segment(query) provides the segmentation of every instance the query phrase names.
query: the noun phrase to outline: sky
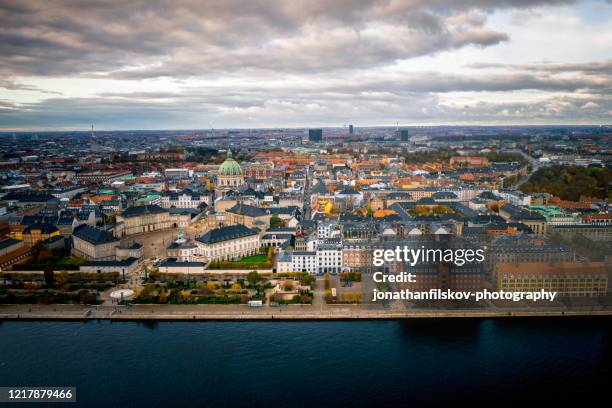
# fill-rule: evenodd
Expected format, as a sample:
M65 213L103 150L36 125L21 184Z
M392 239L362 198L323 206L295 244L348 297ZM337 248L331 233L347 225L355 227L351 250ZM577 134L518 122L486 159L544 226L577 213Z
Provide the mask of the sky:
M612 124L612 0L174 0L121 0L0 0L0 130L88 130L93 123L96 129L189 129L283 127L419 125L602 124Z

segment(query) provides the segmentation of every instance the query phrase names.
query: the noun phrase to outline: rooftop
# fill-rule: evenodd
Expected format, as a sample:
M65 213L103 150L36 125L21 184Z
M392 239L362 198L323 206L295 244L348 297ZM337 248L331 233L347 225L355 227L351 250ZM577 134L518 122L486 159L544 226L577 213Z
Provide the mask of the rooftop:
M76 237L92 244L97 245L114 242L120 241L109 232L99 228L93 227L87 224L84 224L79 226L74 229L73 234Z
M241 238L256 235L260 232L254 229L251 229L241 224L217 228L211 230L195 239L198 241L207 244L213 244L217 243Z

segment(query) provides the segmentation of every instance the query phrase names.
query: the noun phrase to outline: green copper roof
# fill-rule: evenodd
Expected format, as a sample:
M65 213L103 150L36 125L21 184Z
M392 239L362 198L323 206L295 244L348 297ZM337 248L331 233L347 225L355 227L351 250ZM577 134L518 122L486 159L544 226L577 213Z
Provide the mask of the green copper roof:
M231 150L228 150L226 159L221 165L219 169L219 175L228 176L242 175L242 170L240 166L233 157Z

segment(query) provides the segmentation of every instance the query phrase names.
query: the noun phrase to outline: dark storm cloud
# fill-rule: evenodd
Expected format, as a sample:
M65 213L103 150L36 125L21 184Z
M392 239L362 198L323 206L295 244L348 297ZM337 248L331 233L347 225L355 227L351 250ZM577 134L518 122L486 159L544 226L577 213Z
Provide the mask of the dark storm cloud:
M523 71L559 73L566 72L576 72L588 74L599 74L611 76L612 74L612 60L608 60L601 62L575 63L552 63L526 64L512 64L490 63L477 63L469 64L468 67L476 69L480 69L497 68Z
M99 93L99 97L152 100L159 99L175 99L216 101L227 98L233 103L238 103L243 99L251 99L257 95L263 100L272 96L287 99L298 97L302 99L319 98L371 98L381 94L388 98L393 96L414 93L487 92L505 92L531 90L554 92L567 92L612 93L612 76L591 76L585 75L570 77L564 75L517 73L503 74L473 75L444 74L433 72L423 72L390 77L383 79L337 79L325 82L314 81L281 85L274 83L265 85L257 84L226 86L188 87L179 88L174 92L122 92L118 91Z
M479 122L501 121L533 123L540 121L574 122L603 121L612 115L612 61L581 63L479 63L456 69L442 66L440 72L418 72L406 63L394 67L395 62L470 46L483 48L513 40L502 26L491 26L489 14L501 9L527 9L544 5L571 4L572 0L215 0L136 0L130 1L0 0L0 128L87 128L94 122L97 128L200 128L205 127L334 125L351 122L390 124L397 122ZM11 100L6 95L47 92L39 87L62 90L65 81L98 89L109 83L106 92L70 92L73 83L66 85L65 98ZM27 83L30 75L44 77L46 81ZM499 93L512 102L495 99L489 93ZM451 103L458 99L457 92L470 104ZM92 78L122 80L94 82ZM62 81L47 81L62 75Z
M402 0L317 0L289 1L237 0L177 1L135 0L127 2L98 0L78 2L67 0L1 0L0 8L0 71L6 75L63 75L93 73L111 73L114 78L145 78L161 76L181 77L241 71L251 69L291 72L320 71L369 67L468 45L489 46L508 39L507 34L486 27L486 13L501 8L531 7L544 4L563 4L572 2L561 0L510 1L492 0Z
M132 101L124 101L102 98L51 98L39 103L32 103L8 106L4 109L0 108L0 122L4 128L29 128L38 129L61 128L86 128L95 122L97 128L125 129L146 128L165 128L168 123L177 124L184 124L186 128L195 125L190 120L206 112L199 106L196 110L182 105L174 104L151 103Z
M516 102L479 100L478 92L471 100L476 103L464 104L451 103L440 98L447 92L483 90L508 92L536 88L551 91L577 90L593 85L579 81L572 83L525 77L492 76L475 82L465 77L424 74L410 79L381 81L375 80L358 83L345 82L324 84L309 83L279 86L249 85L227 88L216 86L180 89L175 92L107 92L96 98L51 98L38 103L8 104L0 112L0 121L5 128L87 127L94 122L98 128L189 128L251 126L269 126L279 123L289 126L306 126L314 123L330 125L355 121L384 124L433 121L439 123L479 122L538 123L549 121L568 123L600 122L612 114L612 94L609 81L606 92L577 92L569 96L563 94Z

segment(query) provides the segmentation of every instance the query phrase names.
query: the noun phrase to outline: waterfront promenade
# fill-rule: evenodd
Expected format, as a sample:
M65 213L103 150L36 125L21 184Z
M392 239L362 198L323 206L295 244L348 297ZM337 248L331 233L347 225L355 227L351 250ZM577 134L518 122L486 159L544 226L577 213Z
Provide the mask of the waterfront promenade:
M244 306L210 305L201 306L193 305L148 305L116 306L50 305L1 305L0 310L0 320L111 320L115 321L146 320L331 320L354 319L400 319L423 318L480 318L566 316L612 316L612 307L578 307L566 308L562 307L538 308L510 308L446 309L372 309L359 306L340 306L317 310L310 306L288 306L276 308L267 307L251 308Z

